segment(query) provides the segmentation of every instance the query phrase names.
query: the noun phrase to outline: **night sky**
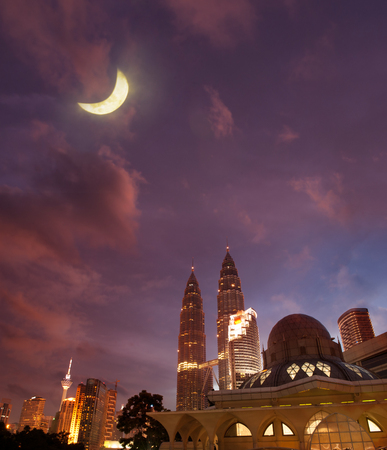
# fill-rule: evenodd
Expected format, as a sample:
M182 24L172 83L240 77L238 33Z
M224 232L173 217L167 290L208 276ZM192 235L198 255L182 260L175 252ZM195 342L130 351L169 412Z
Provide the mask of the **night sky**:
M11 422L18 422L22 401L35 395L47 398L45 413L52 415L58 410L62 392L60 383L73 356L71 397L75 395L77 384L93 377L105 381L110 389L119 379L117 407L143 389L163 395L165 406L175 410L177 351L181 302L193 261L205 305L208 360L216 357L216 299L219 275L227 241L240 275L246 306L257 310L261 342L265 346L273 324L289 313L305 313L317 318L337 338L337 318L351 307L368 307L376 334L385 333L387 321L387 26L386 0L152 0L14 0L0 2L0 136L0 304L0 397L12 398ZM128 98L118 110L109 115L95 116L81 109L76 102L99 102L111 94L119 67L131 85Z

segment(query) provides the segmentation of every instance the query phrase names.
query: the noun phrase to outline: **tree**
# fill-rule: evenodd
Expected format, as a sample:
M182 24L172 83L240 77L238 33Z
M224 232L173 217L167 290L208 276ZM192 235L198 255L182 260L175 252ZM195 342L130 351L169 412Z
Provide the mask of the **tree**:
M138 394L128 399L127 405L122 409L122 414L118 420L117 428L129 436L119 440L125 449L129 445L132 450L158 450L162 442L169 440L167 432L163 426L158 422L146 413L156 411L166 411L163 406L162 401L163 397L157 394L153 395L144 390Z
M56 434L44 433L44 431L36 428L32 429L28 426L25 427L23 431L14 434L6 429L4 423L0 422L0 449L3 450L84 450L84 444L67 444L68 437L68 433L62 433Z

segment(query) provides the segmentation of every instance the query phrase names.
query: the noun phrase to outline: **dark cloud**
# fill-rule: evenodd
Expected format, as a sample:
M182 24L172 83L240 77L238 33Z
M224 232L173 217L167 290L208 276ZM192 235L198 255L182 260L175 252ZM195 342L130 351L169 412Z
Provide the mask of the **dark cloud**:
M74 395L77 384L92 376L106 381L110 388L119 379L118 405L143 389L164 395L166 406L174 409L180 307L193 256L206 312L207 358L216 358L216 290L227 239L240 274L246 307L255 308L263 346L273 325L286 314L300 312L317 317L335 337L338 333L336 320L347 308L368 306L377 334L385 331L387 229L386 186L387 102L385 49L387 2L360 3L346 10L345 19L336 1L191 1L163 0L147 5L143 2L17 0L0 4L3 64L0 92L0 307L0 358L6 370L0 372L1 395L13 400L12 421L17 421L23 399L37 394L47 398L46 414L55 414L61 398L61 381L73 356L73 384L68 395ZM111 115L94 116L78 108L77 101L99 101L110 94L118 66L127 76L130 88L126 102Z

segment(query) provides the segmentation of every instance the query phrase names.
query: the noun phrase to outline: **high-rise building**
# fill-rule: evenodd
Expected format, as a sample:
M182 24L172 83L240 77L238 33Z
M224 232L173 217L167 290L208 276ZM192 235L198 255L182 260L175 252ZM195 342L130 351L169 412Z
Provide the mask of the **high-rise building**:
M206 394L213 379L209 378L204 387L204 380L205 370L198 367L206 361L206 341L204 319L203 302L198 282L194 273L194 266L192 270L185 289L180 317L180 331L178 341L177 391L177 397L176 408L178 411L187 410L200 410L205 408L206 404Z
M81 417L85 399L86 387L83 383L78 385L76 394L75 403L73 411L70 429L69 443L78 443L78 438L80 426Z
M81 384L78 387L75 407L74 405L73 417L70 429L72 436L72 442L79 442L84 444L86 450L99 450L103 443L105 423L104 424L107 390L106 385L98 379L91 378L87 380L86 385ZM78 435L75 434L78 429Z
M0 422L2 422L7 426L9 418L12 408L11 399L6 398L2 398L0 405Z
M72 384L71 376L70 373L72 361L72 357L70 360L68 371L64 378L62 379L61 383L63 391L62 396L61 403L62 405L63 400L66 398L68 389L69 389Z
M70 433L71 423L75 405L76 399L71 397L63 400L61 406L58 417L58 422L56 426L56 433L65 432Z
M338 320L338 324L344 349L345 351L348 350L355 345L366 341L375 337L373 328L367 308L353 308L342 314Z
M19 426L18 431L22 431L25 426L29 426L32 430L34 428L41 429L47 429L47 424L44 420L44 415L43 413L46 400L44 398L35 396L28 400L24 400L19 422Z
M228 328L231 315L235 314L239 311L244 311L244 297L242 292L240 279L234 261L229 252L229 248L227 245L227 252L222 264L222 268L220 274L219 285L217 299L218 312L217 325L218 355L219 385L220 390L232 388L231 374L231 370L229 358L229 351Z
M232 389L236 389L240 387L245 380L261 370L262 366L260 353L259 334L256 320L257 318L257 313L252 307L245 311L239 311L235 314L230 316L229 329L229 355L231 375L231 383Z
M103 443L105 441L113 441L115 435L114 430L115 432L116 421L115 417L116 413L116 409L117 389L110 389L107 393L106 405L105 412L105 418L104 422L105 422Z

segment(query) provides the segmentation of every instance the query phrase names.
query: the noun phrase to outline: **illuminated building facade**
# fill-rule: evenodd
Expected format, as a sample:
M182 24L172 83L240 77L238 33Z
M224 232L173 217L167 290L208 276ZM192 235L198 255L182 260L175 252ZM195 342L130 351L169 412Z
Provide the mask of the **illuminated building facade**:
M387 380L378 378L375 374L362 367L343 361L340 344L333 341L328 331L317 319L301 314L293 314L280 320L272 329L264 356L264 368L245 381L239 389L212 391L207 395L214 406L203 411L179 412L179 411L148 413L167 429L170 441L162 444L159 450L206 450L215 448L221 450L282 450L381 450L387 448ZM178 432L182 442L174 442Z
M69 443L77 443L78 439L81 417L82 412L85 399L86 386L82 383L77 386L76 398L71 422L70 429Z
M257 313L252 307L245 311L238 311L238 313L230 316L229 329L229 356L231 375L231 383L232 389L236 389L240 387L245 380L262 369L261 362L258 326L256 321L257 317Z
M6 398L2 398L2 400L0 404L0 422L2 422L7 426L9 419L10 414L12 409L11 399Z
M58 417L58 422L56 426L56 432L58 433L63 432L70 433L71 425L76 399L74 398L65 398L62 402Z
M206 341L204 320L203 303L200 289L192 266L192 271L187 283L182 302L182 307L180 317L180 331L178 341L177 393L176 409L179 411L190 410L199 410L204 409L206 402L206 394L212 381L211 377L204 386L205 369L198 368L198 366L206 361Z
M104 432L104 436L103 441L114 441L116 421L115 417L116 413L116 409L117 389L111 389L107 391L106 410L105 417Z
M366 341L375 337L373 328L367 308L353 308L342 314L338 320L338 324L344 349L345 351L348 350L355 345Z
M72 383L70 372L72 363L72 359L70 359L70 361L68 371L64 378L62 379L61 383L63 391L62 396L61 403L62 405L63 400L66 398L68 389L71 387Z
M99 380L92 378L87 380L86 385L82 384L78 386L76 398L70 430L71 438L71 442L75 443L77 442L85 444L85 450L99 450L103 443L104 433L105 406L106 404L107 389L105 384Z
M218 356L219 384L220 390L228 389L232 389L231 368L229 358L229 348L228 331L230 316L235 314L239 311L244 311L244 297L241 288L241 284L235 264L229 252L229 248L227 245L227 252L222 264L222 268L220 272L217 300L218 311L217 326Z
M25 426L29 426L32 430L34 428L41 429L47 429L47 423L45 423L43 411L44 411L45 399L41 397L33 397L28 400L24 400L22 409L19 421L19 426L18 431L22 431Z

